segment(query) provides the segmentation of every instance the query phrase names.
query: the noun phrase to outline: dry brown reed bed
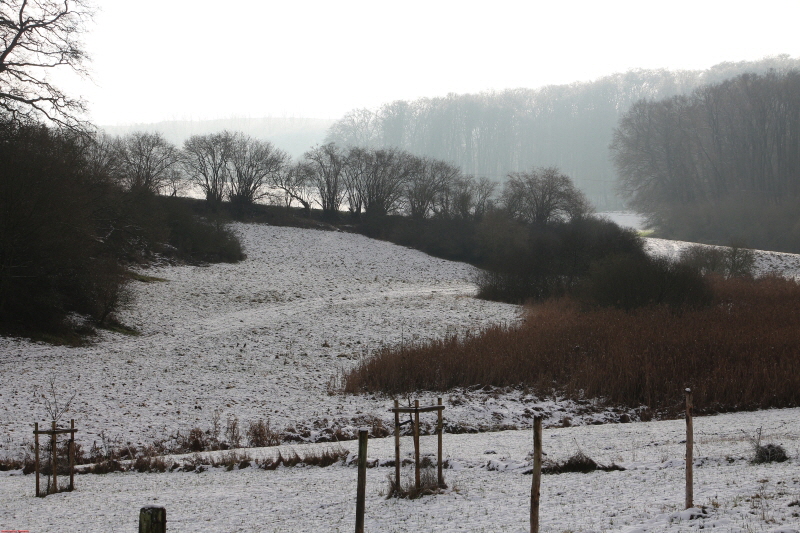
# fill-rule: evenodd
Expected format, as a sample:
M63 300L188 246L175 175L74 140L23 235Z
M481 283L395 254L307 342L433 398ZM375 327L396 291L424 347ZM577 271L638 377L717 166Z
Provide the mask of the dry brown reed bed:
M607 308L584 309L574 301L561 298L530 307L523 325L512 327L495 326L475 335L458 338L454 337L416 345L383 349L344 377L345 392L379 391L395 394L419 390L443 391L453 388L479 385L532 387L539 395L557 394L572 398L600 398L614 405L643 406L665 414L680 409L683 387L692 387L698 411L706 412L800 405L800 283L779 278L712 280L714 299L712 306L676 312L665 307L648 307L629 312Z

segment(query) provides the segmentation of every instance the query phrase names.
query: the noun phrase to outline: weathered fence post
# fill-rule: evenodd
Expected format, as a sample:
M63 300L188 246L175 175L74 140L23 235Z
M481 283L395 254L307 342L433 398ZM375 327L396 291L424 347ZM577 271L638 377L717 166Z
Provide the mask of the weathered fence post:
M34 431L35 439L35 465L36 487L36 496L39 497L40 495L40 469L39 446L39 427L38 422L35 422L35 427Z
M534 432L533 436L534 446L531 494L530 525L530 533L539 533L539 513L542 459L542 416L534 416Z
M413 436L414 434L415 458L415 488L418 492L421 486L420 469L420 439L419 416L419 400L415 400L414 427Z
M397 495L399 496L401 491L401 482L400 478L401 472L400 445L400 422L399 403L397 399L394 400L395 418L395 490Z
M56 428L56 420L52 421L51 446L52 477L52 484L50 492L54 494L58 492L57 477L57 451Z
M358 468L357 493L356 518L355 533L364 533L364 528L365 501L366 479L367 447L368 439L368 434L367 430L359 430L359 445Z
M139 518L139 533L166 533L166 511L164 507L152 506L149 506L141 508Z
M693 409L692 394L690 387L685 389L686 401L686 412L685 416L686 420L686 477L685 500L685 505L687 509L693 507L693 425L692 414Z
M437 413L438 417L437 430L438 435L437 464L438 484L439 488L445 488L443 476L443 467L442 463L443 449L443 409L438 409ZM442 399L440 396L437 403L438 406L442 406Z
M71 423L70 428L71 429L69 445L69 462L70 474L69 491L74 491L74 474L75 452L75 442L74 419L71 419Z

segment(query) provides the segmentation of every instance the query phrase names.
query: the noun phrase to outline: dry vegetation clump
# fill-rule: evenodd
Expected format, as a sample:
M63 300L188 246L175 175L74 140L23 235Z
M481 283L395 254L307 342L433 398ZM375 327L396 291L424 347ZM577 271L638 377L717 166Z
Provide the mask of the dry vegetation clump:
M620 471L625 469L613 463L610 465L604 465L597 462L580 450L563 461L546 460L543 465L541 470L543 474L581 473L589 473L597 470L606 471Z
M758 428L754 437L746 433L745 434L750 443L753 448L753 456L751 460L752 464L758 464L774 462L783 462L788 460L788 456L782 446L771 443L761 445L762 437L762 428Z
M302 456L293 450L285 455L279 450L276 458L267 458L257 462L258 466L265 470L274 470L281 466L288 467L292 467L300 465L326 467L347 459L349 452L340 446L329 448L320 451L314 450L310 450Z
M395 478L393 474L388 476L388 490L387 499L394 497L406 499L417 499L427 495L440 494L448 485L440 486L438 482L438 472L436 468L429 463L428 466L421 465L420 474L420 486L417 488L414 477L411 470L406 470L403 477L400 481L400 486L397 486Z
M651 306L627 311L611 308L586 308L567 298L555 299L530 308L524 324L515 327L493 326L479 334L383 349L344 376L344 391L354 393L369 391L396 394L419 390L444 391L457 387L526 385L544 394L556 392L571 398L602 398L611 403L666 412L679 411L683 387L692 386L698 411L798 406L800 400L800 284L792 280L770 277L756 280L712 278L713 300L711 306L676 310L663 306Z

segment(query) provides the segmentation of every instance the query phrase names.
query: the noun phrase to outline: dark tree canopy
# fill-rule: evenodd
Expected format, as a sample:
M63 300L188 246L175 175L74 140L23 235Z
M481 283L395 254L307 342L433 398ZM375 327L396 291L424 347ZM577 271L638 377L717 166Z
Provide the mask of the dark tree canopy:
M800 251L800 228L796 228L800 195L800 70L760 75L746 74L718 84L700 87L690 94L661 100L641 100L622 117L614 134L612 153L619 175L619 188L632 206L648 216L652 226L670 237L722 244L744 240L748 245Z
M0 3L0 108L14 121L46 120L55 125L73 128L86 126L80 117L85 111L84 101L69 96L49 81L47 75L53 69L71 70L80 75L86 75L85 65L88 57L80 40L92 15L89 3L84 0L5 0Z

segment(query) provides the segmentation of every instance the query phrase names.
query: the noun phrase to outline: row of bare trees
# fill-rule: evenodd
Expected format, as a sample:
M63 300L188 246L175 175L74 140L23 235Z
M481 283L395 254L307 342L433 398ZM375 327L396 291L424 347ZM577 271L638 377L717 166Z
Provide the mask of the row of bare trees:
M509 175L501 194L496 198L497 181L465 175L455 165L429 157L418 157L399 149L352 147L344 149L334 143L317 146L306 152L301 160L295 161L271 144L242 134L225 132L190 137L180 150L156 133L136 133L117 139L101 138L97 144L97 164L109 169L129 191L141 190L156 194L176 195L192 185L201 191L209 202L219 203L225 200L240 208L260 201L292 207L299 204L307 213L317 204L326 218L333 219L346 210L354 219L404 213L412 218L480 219L497 201L515 217L530 223L547 223L557 218L567 219L588 211L588 203L568 178L554 167Z
M268 142L259 140L240 133L224 131L219 133L192 137L185 142L182 150L168 141L159 133L136 132L121 138L99 137L95 145L94 162L112 175L128 190L175 196L184 191L191 185L197 186L209 201L217 203L226 200L239 204L250 204L263 198L274 181L274 175L283 170L288 158L286 154Z
M497 183L484 178L477 179L463 174L456 166L433 158L418 157L398 149L352 147L346 150L332 143L314 148L305 154L305 160L299 164L302 170L297 171L299 181L305 176L305 185L316 191L324 214L335 216L345 204L353 218L403 213L417 220L432 217L451 218L480 218L490 205Z
M335 218L346 208L356 220L363 215L382 215L404 213L419 219L431 217L480 217L488 209L497 184L485 178L479 179L463 175L457 167L440 160L417 157L401 150L353 147L346 150L332 143L314 147L298 161L293 161L287 154L270 143L236 132L224 132L190 137L180 150L157 133L137 132L121 138L100 137L96 145L94 161L117 178L126 189L175 196L194 186L209 202L217 204L225 200L239 207L263 202L289 206L300 205L307 213L317 204L327 218Z

